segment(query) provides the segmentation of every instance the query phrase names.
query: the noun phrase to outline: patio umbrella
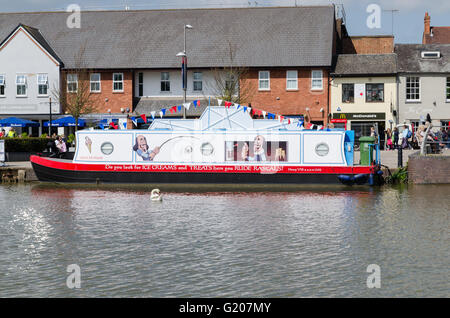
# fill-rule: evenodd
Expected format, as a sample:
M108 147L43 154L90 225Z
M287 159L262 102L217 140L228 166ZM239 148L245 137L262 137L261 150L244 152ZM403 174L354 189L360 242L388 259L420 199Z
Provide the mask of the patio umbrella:
M51 124L52 127L75 127L75 118L71 116L67 116L69 117L63 117L52 121ZM86 123L85 120L81 119L78 119L78 127L85 127ZM44 122L43 126L46 127L50 126L48 121L46 122Z
M5 118L0 120L0 126L3 127L39 127L40 125L39 123L15 117L8 117L10 118Z

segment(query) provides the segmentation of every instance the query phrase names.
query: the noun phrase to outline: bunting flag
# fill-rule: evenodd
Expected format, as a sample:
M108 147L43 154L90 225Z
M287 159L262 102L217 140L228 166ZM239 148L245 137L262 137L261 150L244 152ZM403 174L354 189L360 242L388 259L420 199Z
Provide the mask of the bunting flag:
M320 124L317 128L317 130L322 130L323 128L322 124L321 126Z
M233 105L237 110L242 106L244 113L248 112L249 115L257 115L262 116L265 120L266 118L271 119L277 119L282 123L285 119L289 125L292 123L297 123L297 127L300 127L302 130L305 129L304 125L304 121L297 119L288 118L282 115L267 112L259 109L253 108L249 106L245 106L236 103L225 101L221 99L217 99L219 106L223 103L225 107L229 108ZM167 109L173 114L181 111L183 107L188 110L189 110L192 103L195 107L200 106L200 100L196 100L191 103L185 103L181 105L175 106L171 106L170 108L162 109L158 113L161 118L166 115ZM308 129L313 129L316 127L318 131L325 128L325 126L311 125ZM142 113L141 117L145 123L148 123L148 119L146 115ZM111 122L110 126L116 129L120 129L121 125L119 126ZM154 111L153 110L150 114L153 120L158 112ZM137 126L138 122L137 123L136 117L131 117L133 124ZM125 130L126 128L126 124L124 124Z
M124 129L127 129L127 123L125 122L123 123Z
M114 128L114 129L118 129L118 126L113 123L115 122L110 122L110 126Z
M105 128L103 124L99 124L99 126L103 131Z

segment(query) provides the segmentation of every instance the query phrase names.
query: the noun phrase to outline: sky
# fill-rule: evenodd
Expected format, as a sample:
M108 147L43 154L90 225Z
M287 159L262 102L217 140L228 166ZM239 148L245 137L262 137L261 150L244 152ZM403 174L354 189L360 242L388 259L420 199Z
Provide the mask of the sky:
M65 10L71 4L78 4L82 10L117 10L124 9L127 5L131 10L154 9L200 8L243 7L270 6L320 5L333 3L338 4L343 4L345 12L347 29L350 35L379 35L394 34L396 43L421 43L423 30L423 21L425 12L429 12L432 26L450 26L450 0L325 0L208 0L153 0L147 1L139 0L16 0L1 0L0 12L16 12ZM380 15L380 28L369 28L366 21L372 12L367 13L367 7L372 4L377 4L381 10ZM399 10L393 13L389 10ZM394 17L394 23L391 22Z

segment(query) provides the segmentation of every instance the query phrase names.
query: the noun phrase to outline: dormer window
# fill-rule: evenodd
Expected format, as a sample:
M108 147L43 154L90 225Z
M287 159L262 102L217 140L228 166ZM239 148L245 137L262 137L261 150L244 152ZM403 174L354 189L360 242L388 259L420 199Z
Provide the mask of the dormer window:
M424 59L438 59L442 56L441 55L439 51L426 51L422 52L421 53L421 57Z

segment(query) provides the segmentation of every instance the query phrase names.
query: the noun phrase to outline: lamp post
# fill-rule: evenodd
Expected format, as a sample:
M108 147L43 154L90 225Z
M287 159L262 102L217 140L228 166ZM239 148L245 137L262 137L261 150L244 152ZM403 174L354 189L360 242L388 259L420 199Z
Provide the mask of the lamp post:
M52 136L51 133L51 128L52 124L51 126L52 118L52 101L50 96L49 101L49 120L50 118L49 123L49 135L47 136L51 137Z
M187 80L187 64L186 43L186 29L190 29L194 28L191 25L187 24L185 25L184 26L184 51L177 54L177 57L182 57L182 83L184 94L184 103L186 103ZM187 108L183 107L183 118L186 119L186 109Z

